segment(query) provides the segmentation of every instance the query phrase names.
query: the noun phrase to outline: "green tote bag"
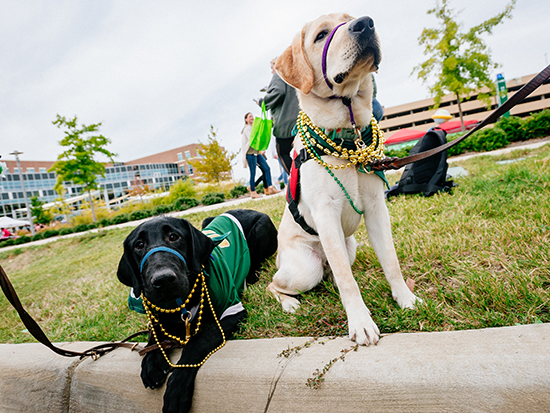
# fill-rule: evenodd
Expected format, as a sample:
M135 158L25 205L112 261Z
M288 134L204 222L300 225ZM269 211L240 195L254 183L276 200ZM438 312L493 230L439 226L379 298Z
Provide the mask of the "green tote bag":
M268 119L264 102L262 102L262 117L255 117L252 127L250 138L250 146L255 149L259 151L265 151L268 147L270 142L273 123L272 119Z

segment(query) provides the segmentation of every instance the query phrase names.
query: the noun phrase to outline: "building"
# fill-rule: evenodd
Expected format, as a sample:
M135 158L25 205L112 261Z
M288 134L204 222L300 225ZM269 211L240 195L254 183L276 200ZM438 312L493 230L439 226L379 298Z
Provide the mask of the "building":
M145 186L156 190L160 189L167 190L180 179L193 176L192 166L186 161L196 157L198 144L192 144L164 152L124 163L107 164L105 177L99 177L98 182L102 196L106 196L112 201L126 195L129 190ZM6 163L7 169L4 176L0 180L0 216L9 215L13 217L22 216L21 210L26 210L23 187L23 183L29 202L32 197L37 197L41 201L47 203L54 201L60 197L54 189L57 182L56 174L47 170L53 165L55 161L32 161L20 160L22 170L20 174L15 160L7 160L5 155L1 160ZM79 205L82 201L83 188L70 182L65 182L64 187L66 191L64 198Z
M129 164L143 164L166 163L172 163L176 164L179 172L192 178L195 176L192 166L188 161L198 157L197 148L199 148L200 144L191 144L185 146L173 149L155 154L140 158L127 162Z
M384 108L384 116L380 122L380 127L385 133L386 139L390 139L393 134L402 129L408 128L419 131L426 131L435 125L432 116L437 109L432 109L434 102L433 97L414 102L387 108ZM525 117L532 113L537 112L550 107L550 80L546 80L544 84L537 89L521 103L515 106L509 113L514 116ZM461 102L464 119L466 121L476 120L481 121L488 116L498 107L496 97L492 98L492 104L489 112L483 102L477 100L477 92ZM460 120L456 97L452 93L443 97L439 107L448 110L455 120ZM510 80L506 82L509 97L533 78L536 74Z

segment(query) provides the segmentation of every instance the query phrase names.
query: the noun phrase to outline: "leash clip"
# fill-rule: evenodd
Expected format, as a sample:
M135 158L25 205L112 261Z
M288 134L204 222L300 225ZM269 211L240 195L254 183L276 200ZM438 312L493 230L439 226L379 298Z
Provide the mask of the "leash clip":
M185 341L187 342L191 337L191 322L192 314L189 312L186 313L187 317L186 318L184 314L181 314L181 318L182 320L185 324L185 328L186 334Z

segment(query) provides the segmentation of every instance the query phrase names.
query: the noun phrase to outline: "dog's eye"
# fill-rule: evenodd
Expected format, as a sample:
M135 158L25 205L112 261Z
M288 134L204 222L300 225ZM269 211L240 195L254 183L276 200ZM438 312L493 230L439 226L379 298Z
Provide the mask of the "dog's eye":
M321 41L322 40L327 36L328 32L327 30L324 30L320 32L315 39L315 42Z
M138 250L143 250L145 246L145 243L142 241L138 241L134 246L135 249Z
M169 241L174 242L180 239L179 235L175 233L170 233L168 237Z

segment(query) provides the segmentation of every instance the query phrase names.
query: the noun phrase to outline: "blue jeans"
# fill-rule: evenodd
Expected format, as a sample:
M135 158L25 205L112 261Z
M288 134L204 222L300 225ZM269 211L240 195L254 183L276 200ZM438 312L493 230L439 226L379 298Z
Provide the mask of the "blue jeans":
M372 104L373 108L373 115L378 123L379 122L382 118L384 113L384 110L382 106L377 100L376 98L373 98Z
M288 175L285 169L282 161L280 157L279 156L278 161L280 166L281 174L278 178L279 183L281 180L283 181L285 185L288 185Z
M263 155L248 155L247 153L246 157L250 172L250 190L255 192L255 183L256 169L256 165L258 165L266 179L266 182L268 187L272 186L271 174L269 166L266 160Z

